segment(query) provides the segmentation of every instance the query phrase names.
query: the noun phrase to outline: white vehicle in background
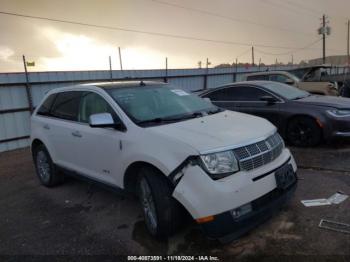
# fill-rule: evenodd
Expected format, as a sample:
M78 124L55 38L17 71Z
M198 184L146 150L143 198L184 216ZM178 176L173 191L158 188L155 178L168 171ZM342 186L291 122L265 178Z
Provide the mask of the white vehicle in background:
M237 237L266 219L272 212L280 207L292 194L297 185L296 172L297 168L292 155L271 123L261 118L236 112L225 111L209 102L170 85L156 82L144 82L119 82L84 84L53 90L48 93L32 115L31 122L31 148L38 177L43 185L50 187L63 183L65 173L79 175L104 184L137 193L142 205L146 224L151 234L157 237L165 237L172 234L185 223L182 218L189 214L203 229L209 237L228 241Z
M324 66L313 66L311 67L294 69L289 71L270 71L251 73L244 76L242 80L245 81L273 81L282 83L294 86L300 89L308 92L314 94L320 95L335 96L339 95L337 82L332 81L328 81L326 76L326 71L320 71L325 70L330 67Z

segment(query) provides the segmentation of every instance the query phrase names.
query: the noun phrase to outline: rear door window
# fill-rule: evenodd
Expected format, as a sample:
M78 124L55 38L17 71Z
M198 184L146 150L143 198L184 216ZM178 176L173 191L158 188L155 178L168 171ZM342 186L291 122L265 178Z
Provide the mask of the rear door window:
M232 92L230 88L228 87L224 88L214 91L204 96L205 97L210 98L211 101L231 101L232 99Z
M58 93L54 103L51 110L51 115L58 118L66 120L75 121L79 120L78 119L78 115L81 96L83 92L79 91L70 91L66 92Z

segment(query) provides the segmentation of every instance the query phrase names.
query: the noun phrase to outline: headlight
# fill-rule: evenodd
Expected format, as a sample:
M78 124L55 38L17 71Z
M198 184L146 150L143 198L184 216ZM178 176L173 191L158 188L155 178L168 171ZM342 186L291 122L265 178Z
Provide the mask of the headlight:
M345 117L350 116L350 110L331 110L327 111L328 113L329 114L335 117Z
M201 155L201 159L207 172L210 174L213 179L219 179L227 176L230 175L235 172L239 171L239 168L238 163L232 151L226 151L222 152L214 153L203 155Z

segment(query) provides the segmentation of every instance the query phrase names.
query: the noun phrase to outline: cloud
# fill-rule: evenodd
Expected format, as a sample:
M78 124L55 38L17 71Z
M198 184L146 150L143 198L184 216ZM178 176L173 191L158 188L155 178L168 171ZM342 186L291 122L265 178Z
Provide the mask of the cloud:
M15 53L12 49L6 46L0 46L0 60L2 60L6 61L11 60L11 55L12 57Z

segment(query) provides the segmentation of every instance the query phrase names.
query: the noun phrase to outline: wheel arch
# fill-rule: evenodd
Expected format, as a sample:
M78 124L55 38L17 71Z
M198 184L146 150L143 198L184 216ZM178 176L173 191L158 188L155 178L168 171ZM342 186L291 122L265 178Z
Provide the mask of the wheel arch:
M149 168L154 170L158 172L156 173L162 174L165 179L167 177L166 176L163 171L154 165L148 162L142 161L137 161L132 163L126 168L123 179L123 185L125 190L129 192L134 193L136 192L136 187L139 173L142 168Z
M46 147L43 141L37 138L36 138L32 141L31 146L31 151L33 155L35 149L40 145L44 145Z

